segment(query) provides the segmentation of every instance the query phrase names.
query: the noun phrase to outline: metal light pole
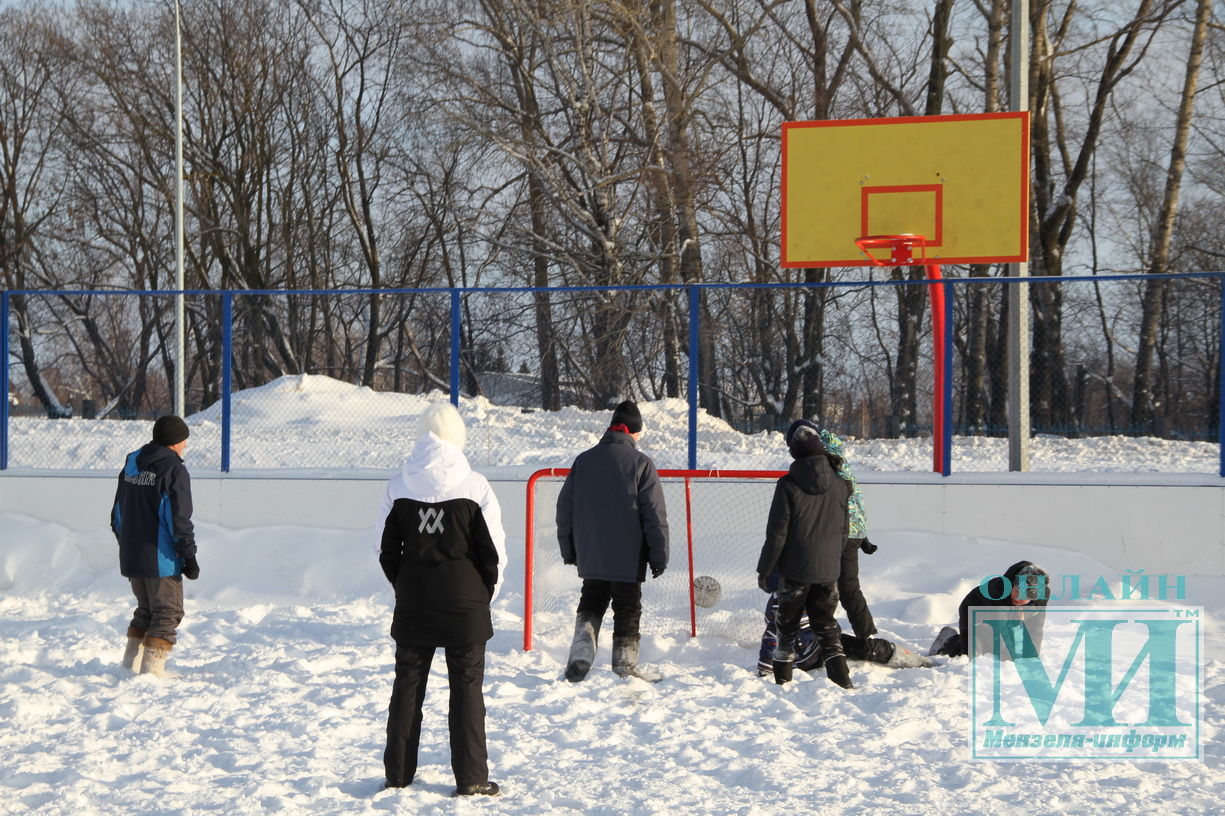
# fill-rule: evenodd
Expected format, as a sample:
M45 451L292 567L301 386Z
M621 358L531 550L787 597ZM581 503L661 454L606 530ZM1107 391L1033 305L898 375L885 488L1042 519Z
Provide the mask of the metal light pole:
M1009 471L1029 471L1030 408L1029 403L1029 295L1027 283L1020 282L1008 285L1008 361L1009 383L1008 403ZM1013 0L1012 7L1010 39L1010 106L1013 111L1024 111L1028 109L1029 82L1029 0ZM1011 278L1024 279L1028 277L1028 263L1009 263L1009 274ZM1028 178L1029 166L1023 169Z
M175 201L175 257L176 261L175 282L175 344L173 410L179 416L185 416L185 335L184 264L183 164L182 103L182 64L180 0L175 0L176 48L176 76L175 111L176 121L175 154L176 170Z

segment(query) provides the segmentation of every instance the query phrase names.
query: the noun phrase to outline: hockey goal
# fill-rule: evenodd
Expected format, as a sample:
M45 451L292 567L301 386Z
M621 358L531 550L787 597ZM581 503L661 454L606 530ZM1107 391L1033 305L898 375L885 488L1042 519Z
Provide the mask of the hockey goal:
M755 645L761 635L766 597L756 586L756 569L775 483L786 471L661 470L670 537L670 564L659 580L648 577L643 590L643 634L716 634L746 645ZM533 635L562 634L568 644L581 587L575 568L562 563L556 535L555 515L557 498L569 469L546 469L535 472L528 480L526 500L524 650L532 650ZM718 585L718 600L705 607L701 603L710 601L708 576Z

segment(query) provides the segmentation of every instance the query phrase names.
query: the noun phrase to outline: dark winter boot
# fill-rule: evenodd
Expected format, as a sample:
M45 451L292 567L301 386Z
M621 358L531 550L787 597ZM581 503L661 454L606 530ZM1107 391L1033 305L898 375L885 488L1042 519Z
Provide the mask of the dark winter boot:
M615 674L621 677L629 676L636 673L639 655L639 637L618 637L614 636L612 644L612 669Z
M793 638L782 633L779 638L773 654L773 661L772 665L775 682L781 685L792 681L796 655Z
M126 669L135 672L140 671L144 650L143 640L146 632L130 626L127 632L127 642L121 665Z
M456 796L471 796L475 795L500 796L501 792L500 788L496 782L487 782L482 784L470 785L462 785L458 786L454 794Z
M587 676L596 655L598 636L602 619L581 613L576 616L576 623L567 665L565 672L565 679L570 682L580 682Z
M153 675L157 677L162 677L166 676L165 666L173 644L166 640L156 637L146 636L143 641L144 652L141 664L140 673Z
M939 655L947 655L951 656L960 653L960 634L958 630L946 625L940 631L930 647L928 654L932 656Z
M845 655L836 655L825 659L825 667L828 678L836 684L845 689L853 689L854 687L850 677L848 664Z

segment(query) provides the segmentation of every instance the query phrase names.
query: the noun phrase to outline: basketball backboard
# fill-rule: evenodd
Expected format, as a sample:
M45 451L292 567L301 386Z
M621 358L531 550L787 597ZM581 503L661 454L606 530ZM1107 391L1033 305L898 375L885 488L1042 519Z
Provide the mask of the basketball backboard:
M868 235L918 234L927 239L925 251L928 262L944 264L1019 262L1027 260L1029 155L1028 112L783 123L782 137L782 267L864 266L873 263L856 247L855 239ZM878 250L874 256L888 261L888 250Z

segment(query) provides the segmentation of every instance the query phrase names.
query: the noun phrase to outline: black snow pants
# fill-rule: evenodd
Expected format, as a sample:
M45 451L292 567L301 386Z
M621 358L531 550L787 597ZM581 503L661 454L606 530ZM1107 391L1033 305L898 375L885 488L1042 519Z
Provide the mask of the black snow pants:
M615 582L593 579L584 579L577 611L577 617L589 618L597 622L602 620L611 602L614 618L613 638L638 638L640 629L642 585L637 582Z
M488 761L485 726L486 711L483 696L485 643L445 650L450 691L448 721L449 725L451 762L457 786L480 785L488 782ZM389 709L386 746L384 761L387 781L400 785L409 784L415 776L422 723L422 710L430 668L436 647L397 644L395 678Z
M877 633L873 618L861 589L859 578L859 559L860 545L864 539L847 539L841 558L841 570L837 585L841 604L846 613L853 632L857 637L865 639Z
M776 620L778 637L774 655L775 661L786 662L794 661L796 654L795 647L801 616L807 611L810 625L825 659L845 655L840 628L834 616L838 602L838 591L835 583L808 584L781 578L777 590L779 602Z

